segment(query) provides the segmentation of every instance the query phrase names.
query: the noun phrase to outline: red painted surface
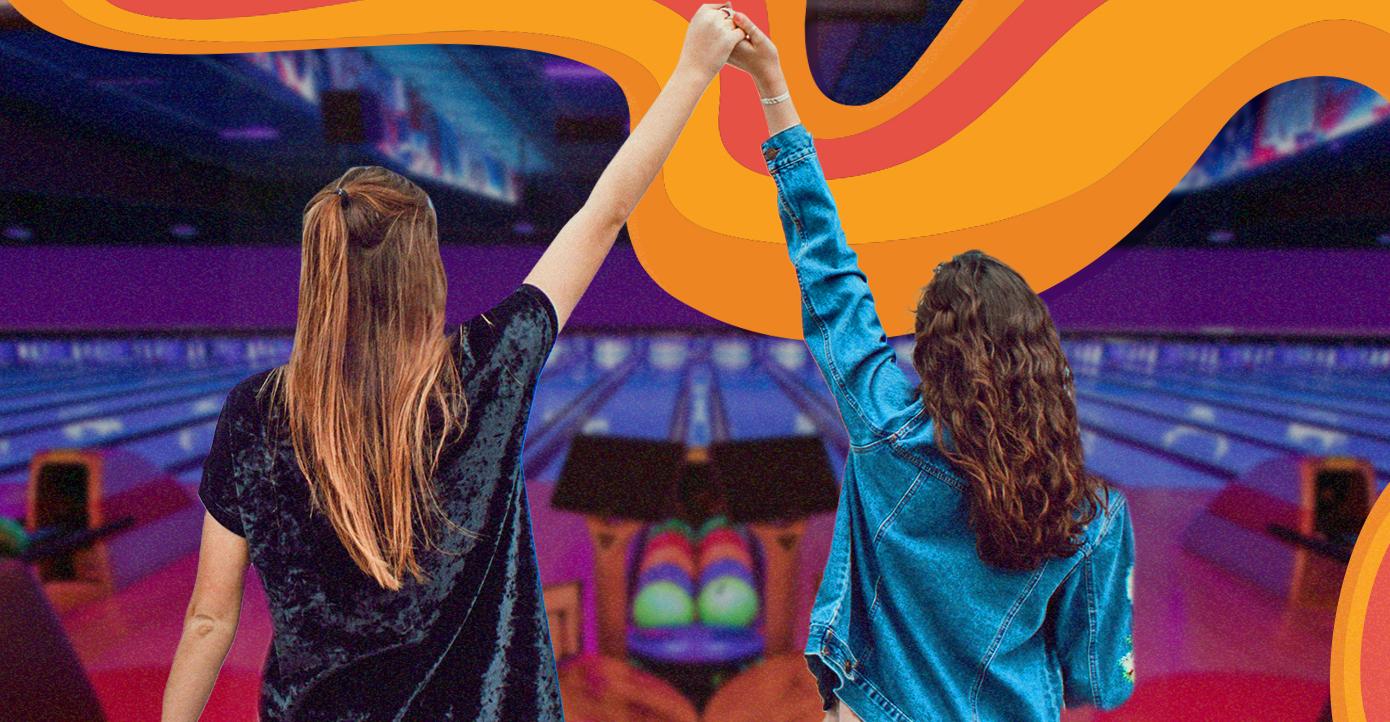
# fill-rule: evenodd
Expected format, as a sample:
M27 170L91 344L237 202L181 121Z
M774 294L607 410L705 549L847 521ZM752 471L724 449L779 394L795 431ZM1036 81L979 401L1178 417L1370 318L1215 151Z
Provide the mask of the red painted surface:
M1098 714L1094 722L1178 720L1219 720L1223 722L1266 722L1272 720L1285 720L1291 722L1314 722L1329 700L1327 683L1269 675L1211 672L1172 675L1139 682L1131 700L1116 711Z
M147 666L99 671L92 674L92 681L108 719L115 721L160 720L163 690L169 671L166 666ZM260 680L258 673L246 670L224 670L220 675L200 719L206 722L248 722L257 718L257 704Z
M1278 524L1291 529L1299 529L1299 510L1297 506L1249 487L1236 484L1232 484L1221 491L1212 502L1211 513L1241 527L1260 534L1266 534L1269 524Z
M126 11L152 17L174 19L224 19L273 14L346 3L353 0L219 0L215 2L188 2L184 0L111 0L111 4Z
M1282 599L1181 551L1180 534L1212 498L1209 492L1127 488L1134 520L1137 546L1135 629L1136 667L1139 681L1134 698L1116 712L1067 711L1066 722L1190 720L1287 720L1312 722L1326 700L1331 627L1330 613L1292 608ZM196 560L192 555L139 582L114 597L67 614L62 621L94 683L113 720L152 719L181 628L181 620L196 571ZM271 637L269 615L258 578L251 573L238 632L205 720L253 720L258 694L258 673ZM592 559L582 521L548 507L548 485L531 482L528 487L543 579L548 583L591 575ZM807 615L833 530L829 515L809 525L803 551L798 616ZM1386 607L1378 619L1390 619L1390 588L1382 588L1378 598ZM591 619L585 639L592 646ZM593 610L592 597L585 599L586 610Z
M105 523L111 523L126 517L133 517L137 525L149 524L162 518L179 512L197 502L171 477L152 480L145 484L104 498L101 503Z
M1383 563L1372 586L1371 595L1367 606L1361 653L1362 696L1367 720L1390 720L1390 565Z

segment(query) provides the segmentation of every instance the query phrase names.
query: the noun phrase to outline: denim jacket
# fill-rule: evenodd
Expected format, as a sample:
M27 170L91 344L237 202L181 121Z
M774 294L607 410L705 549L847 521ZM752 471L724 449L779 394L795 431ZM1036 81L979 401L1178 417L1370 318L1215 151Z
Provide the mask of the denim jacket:
M883 331L866 280L848 246L809 133L800 124L775 135L763 144L764 157L777 187L779 211L801 292L805 340L835 399L851 442L828 561L812 611L806 656L829 706L836 696L865 720L1057 720L1064 705L1116 706L1130 696L1133 684L1131 621L1134 540L1124 496L1112 489L1105 510L1087 527L1083 547L1069 558L1054 558L1033 571L1008 571L986 565L978 556L975 537L967 522L966 482L934 445L935 422L926 414L918 389L898 363Z

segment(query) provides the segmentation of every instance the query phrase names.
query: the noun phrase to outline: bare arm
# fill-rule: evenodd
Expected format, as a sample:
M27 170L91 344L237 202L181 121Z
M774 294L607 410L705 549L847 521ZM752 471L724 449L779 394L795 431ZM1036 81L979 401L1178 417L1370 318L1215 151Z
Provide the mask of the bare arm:
M164 692L162 722L196 721L201 714L235 635L242 603L244 578L249 562L246 540L220 525L210 514L205 514L196 581L185 617L183 631Z
M774 99L788 93L787 99L775 104L762 104L769 137L801 123L800 118L790 97L781 67L778 51L769 38L744 13L735 13L734 23L746 34L746 39L737 44L730 58L730 63L750 75L761 98Z
M745 36L716 4L703 5L693 16L678 65L655 101L600 176L583 207L564 226L524 281L543 290L553 303L562 327L607 255L620 230L665 161L704 90L726 60L735 43Z

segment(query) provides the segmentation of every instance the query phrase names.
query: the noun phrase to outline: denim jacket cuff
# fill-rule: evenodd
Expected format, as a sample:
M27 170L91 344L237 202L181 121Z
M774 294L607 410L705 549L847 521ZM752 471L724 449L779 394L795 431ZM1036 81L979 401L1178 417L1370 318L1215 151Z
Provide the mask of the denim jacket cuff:
M803 124L797 124L779 132L768 139L762 145L762 153L770 174L774 174L779 170L814 153L815 149L812 137Z

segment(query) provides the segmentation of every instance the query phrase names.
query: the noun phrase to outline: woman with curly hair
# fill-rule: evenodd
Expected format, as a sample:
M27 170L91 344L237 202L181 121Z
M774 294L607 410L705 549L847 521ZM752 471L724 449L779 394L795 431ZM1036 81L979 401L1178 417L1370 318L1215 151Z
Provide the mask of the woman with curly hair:
M1058 720L1063 704L1114 707L1132 692L1131 595L1134 541L1124 496L1085 471L1071 375L1047 308L1021 277L1001 261L974 250L937 265L917 308L913 366L921 383L911 382L888 343L854 252L848 247L810 135L798 121L771 41L739 12L734 19L749 37L735 48L729 62L750 74L762 97L770 136L762 149L778 191L778 208L801 291L805 340L837 403L851 443L829 558L813 609L806 656L820 684L829 720Z

